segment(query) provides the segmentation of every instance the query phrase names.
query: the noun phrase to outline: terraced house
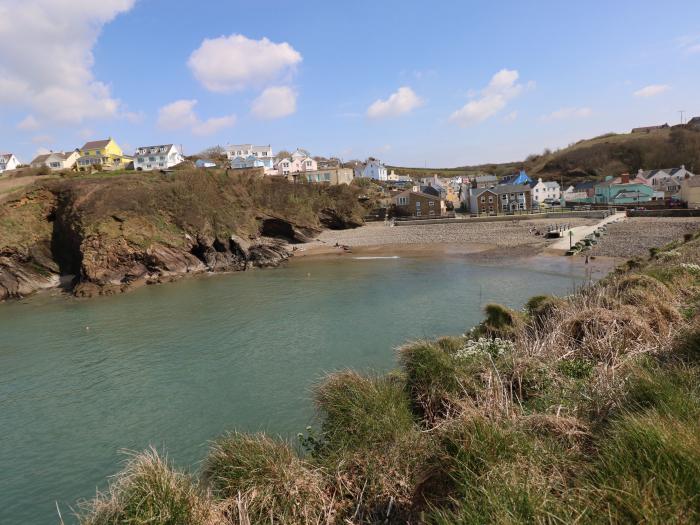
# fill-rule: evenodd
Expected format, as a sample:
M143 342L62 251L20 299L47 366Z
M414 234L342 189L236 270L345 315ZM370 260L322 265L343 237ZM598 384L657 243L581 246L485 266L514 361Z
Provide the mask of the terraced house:
M256 146L251 144L239 144L237 145L228 145L224 148L228 159L232 168L236 169L256 167L263 167L266 173L274 169L274 160L273 151L271 145Z
M111 137L105 140L91 141L84 144L80 151L80 156L77 161L79 171L91 171L95 169L110 171L121 169L126 169L128 165L132 162L133 158L124 154L122 150Z
M185 160L179 147L172 144L165 144L167 145L143 146L136 149L134 160L134 169L138 171L150 171L156 169L167 169L179 164Z
M493 188L471 188L469 195L469 211L474 214L486 214L493 215L520 212L526 211L532 209L532 193L529 184L510 185L506 184L492 187Z

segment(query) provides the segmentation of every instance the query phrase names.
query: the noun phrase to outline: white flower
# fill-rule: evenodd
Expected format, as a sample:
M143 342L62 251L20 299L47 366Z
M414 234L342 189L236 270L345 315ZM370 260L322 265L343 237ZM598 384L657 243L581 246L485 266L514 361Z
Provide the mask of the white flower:
M514 350L514 344L510 341L498 338L493 339L481 337L479 339L468 341L464 347L457 351L453 356L457 359L467 359L476 356L489 355L494 358Z

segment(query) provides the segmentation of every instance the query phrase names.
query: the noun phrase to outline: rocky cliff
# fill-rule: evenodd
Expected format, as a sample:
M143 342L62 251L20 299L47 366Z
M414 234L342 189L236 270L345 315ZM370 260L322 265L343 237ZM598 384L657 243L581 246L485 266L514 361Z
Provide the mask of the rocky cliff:
M290 256L289 244L308 242L324 228L344 228L360 226L364 212L352 187L326 187L290 184L246 174L239 175L191 170L170 175L148 174L112 175L43 181L0 206L0 299L19 298L62 282L77 296L87 296L123 292L137 285L172 280L186 274L206 272L240 271L255 267L277 266Z

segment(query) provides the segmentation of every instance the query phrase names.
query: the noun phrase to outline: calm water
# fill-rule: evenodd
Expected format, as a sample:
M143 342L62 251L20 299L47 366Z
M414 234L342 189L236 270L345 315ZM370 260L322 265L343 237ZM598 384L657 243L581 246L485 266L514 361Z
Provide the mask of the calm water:
M350 367L365 370L385 370L395 365L393 348L409 339L461 333L481 319L480 306L493 301L517 307L535 293L570 293L582 273L565 265L555 271L475 266L458 259L401 259L298 262L286 268L198 278L171 285L144 288L127 295L81 301L44 295L19 303L0 304L0 524L57 523L56 501L65 518L76 499L90 497L123 460L123 449L141 450L150 444L165 448L177 464L195 469L205 453L207 441L227 430L266 431L292 437L313 420L309 389L325 372Z

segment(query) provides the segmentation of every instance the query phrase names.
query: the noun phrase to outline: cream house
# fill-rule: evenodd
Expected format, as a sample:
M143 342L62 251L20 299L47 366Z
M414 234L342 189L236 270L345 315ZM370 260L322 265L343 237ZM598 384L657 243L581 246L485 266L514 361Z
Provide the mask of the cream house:
M79 150L76 150L68 152L52 152L45 154L39 155L30 163L30 167L35 168L47 167L53 171L73 169L80 155Z
M687 205L688 209L696 209L700 208L700 177L691 177L682 181L680 191L680 200Z

